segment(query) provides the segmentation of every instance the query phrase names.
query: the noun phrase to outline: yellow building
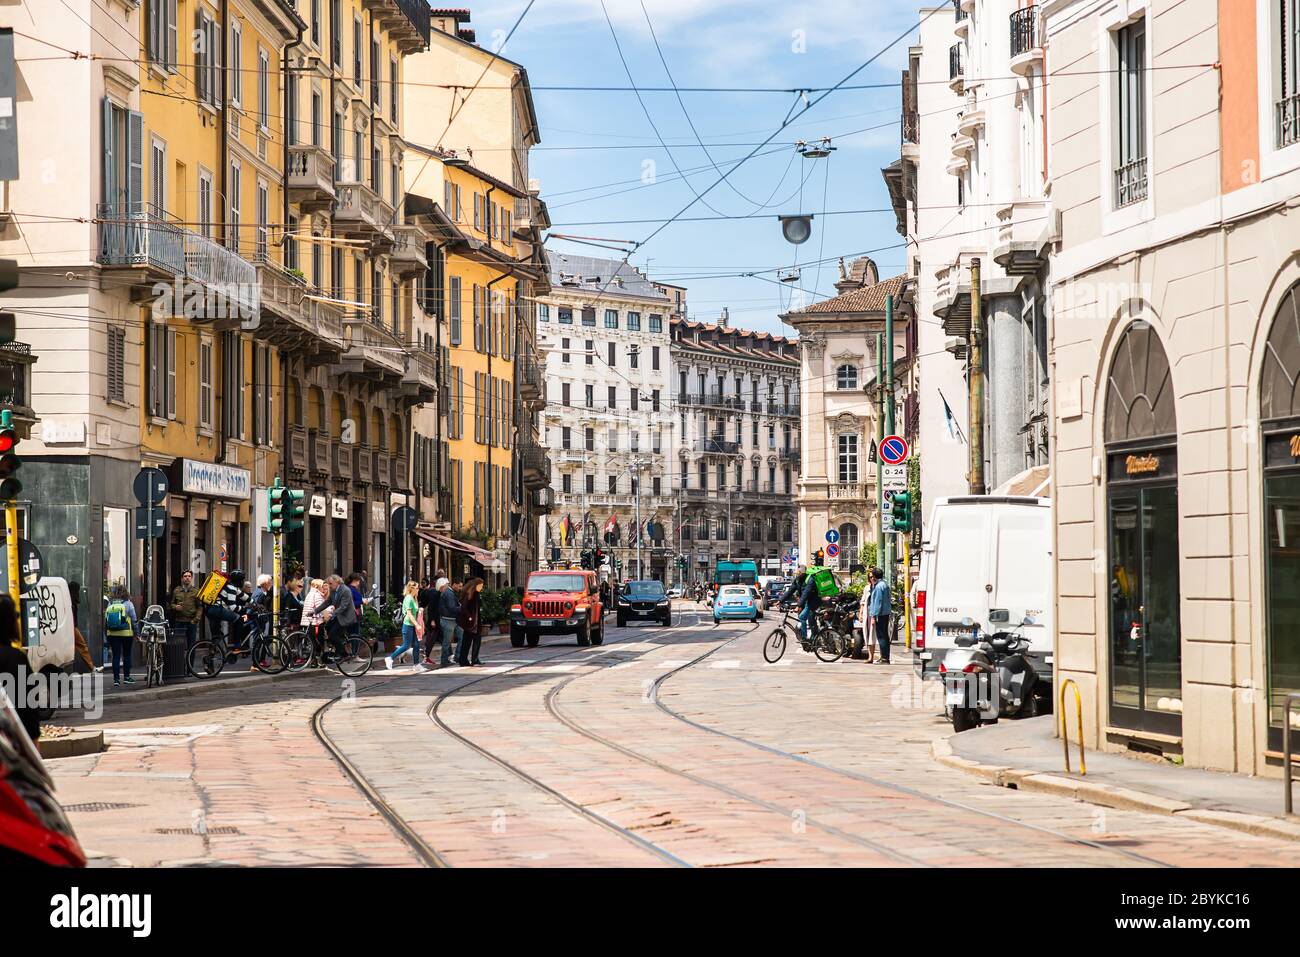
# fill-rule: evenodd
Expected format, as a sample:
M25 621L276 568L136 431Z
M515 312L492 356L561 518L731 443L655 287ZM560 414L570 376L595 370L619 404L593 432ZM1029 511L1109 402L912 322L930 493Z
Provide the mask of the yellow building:
M539 233L550 224L535 181L529 180L529 151L540 139L527 72L522 65L477 45L466 10L433 10L429 50L407 59L403 99L408 119L405 135L413 153L405 168L408 190L427 201L421 219L437 232L431 266L432 297L418 320L445 357L445 397L433 415L426 409L414 422L415 441L433 449L431 482L441 493L422 503L421 519L459 536L461 559L445 566L462 573L493 562L472 547L488 545L516 582L537 563L537 510L548 508L549 463L537 440L536 412L545 403L535 345L533 301L549 289ZM435 540L434 563L446 558Z

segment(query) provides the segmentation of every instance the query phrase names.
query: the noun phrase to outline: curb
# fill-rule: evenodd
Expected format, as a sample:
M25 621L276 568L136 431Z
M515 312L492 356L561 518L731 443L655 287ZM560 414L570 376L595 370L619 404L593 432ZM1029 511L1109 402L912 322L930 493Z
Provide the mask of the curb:
M46 760L98 753L104 750L103 731L75 731L70 734L57 738L39 738L37 744L41 759Z
M1081 778L995 766L955 756L948 738L939 738L931 742L931 758L939 764L981 777L1000 787L1055 795L1105 807L1170 815L1257 836L1300 842L1300 822L1250 813L1200 808L1185 802L1131 789L1089 782Z
M323 673L323 669L308 669L298 672L285 671L274 675L258 674L235 678L204 680L190 679L181 684L130 692L116 692L104 696L104 704L148 702L199 695L236 687L254 687L302 677L318 676ZM483 645L508 639L508 635L498 634L484 637L481 641ZM376 661L384 655L376 655Z

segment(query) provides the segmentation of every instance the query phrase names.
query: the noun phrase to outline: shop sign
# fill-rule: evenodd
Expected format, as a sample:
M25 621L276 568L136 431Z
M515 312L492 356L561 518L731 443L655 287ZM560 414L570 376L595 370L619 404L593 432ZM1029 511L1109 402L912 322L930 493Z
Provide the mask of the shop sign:
M348 519L348 503L346 499L332 498L330 504L332 518L339 519Z
M251 496L251 473L247 470L221 464L182 459L180 466L180 492L209 496L217 498L250 500Z
M1125 471L1128 476L1153 474L1158 472L1160 467L1160 458L1155 455L1148 454L1144 455L1128 455L1125 460Z
M326 500L326 496L318 494L312 494L308 511L309 516L315 516L322 517L327 514Z
M370 516L372 530L381 531L385 530L386 520L386 510L383 501L374 501L370 503L371 518Z

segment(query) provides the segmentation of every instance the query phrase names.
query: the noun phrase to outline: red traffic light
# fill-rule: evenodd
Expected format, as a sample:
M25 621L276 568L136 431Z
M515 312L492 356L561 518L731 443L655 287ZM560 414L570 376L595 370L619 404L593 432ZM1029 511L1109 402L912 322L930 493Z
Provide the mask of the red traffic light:
M17 435L13 429L0 430L0 455L10 454L18 444Z

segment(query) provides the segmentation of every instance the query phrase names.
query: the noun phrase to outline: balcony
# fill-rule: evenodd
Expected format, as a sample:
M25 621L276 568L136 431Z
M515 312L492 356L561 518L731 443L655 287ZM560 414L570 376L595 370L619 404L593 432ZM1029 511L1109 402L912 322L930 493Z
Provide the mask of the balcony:
M308 471L314 475L324 477L330 473L330 438L327 431L316 429L309 429L307 435L307 463Z
M532 489L531 496L531 503L535 514L549 514L554 508L556 504L556 493L549 486Z
M873 497L867 483L846 483L838 482L827 485L828 499L839 501L866 501Z
M526 489L539 489L549 487L551 471L551 461L544 448L530 443L521 447L519 455L519 459L522 470L522 480Z
M698 453L714 455L734 455L740 453L740 442L730 441L717 437L696 440L695 451Z
M398 275L406 278L422 275L428 270L425 246L424 232L419 226L407 224L394 224L393 229L393 243L390 253L390 265Z
M401 386L403 393L414 398L421 403L432 402L437 394L437 372L434 355L418 350L408 353L405 357L405 371L401 381Z
M962 44L958 43L951 46L949 50L950 78L950 87L956 92L961 93L964 88L964 67L962 53Z
M369 446L353 446L354 480L360 484L370 485L374 477L372 469L373 465L373 460Z
M379 486L388 487L392 485L391 462L390 456L385 452L379 449L372 449L370 453L372 457L372 483Z
M781 416L798 417L800 413L800 407L799 403L782 403L769 400L766 405L766 411L768 415Z
M289 472L301 475L307 471L308 430L304 426L298 425L290 425L288 431L288 438L285 448L285 464Z
M0 343L0 406L12 413L17 434L20 439L29 438L32 425L36 422L36 415L31 406L30 375L31 366L37 361L28 343L18 342Z
M425 50L429 45L431 25L430 8L426 0L362 0L363 7L372 12L383 29L387 30L395 43L405 55Z
M1009 67L1012 72L1023 76L1031 73L1035 64L1042 61L1043 51L1041 46L1039 21L1037 7L1032 5L1013 11L1010 15L1010 56Z
M150 203L98 204L97 215L99 231L97 260L108 274L121 273L116 279L128 278L132 297L136 302L157 299L157 284L192 283L202 287L203 297L197 297L190 289L179 290L185 301L173 303L172 313L199 320L226 319L232 327L242 319L257 317L260 302L256 269L252 263L213 240L181 227L169 214Z
M345 317L343 325L345 349L339 361L333 368L344 374L354 374L375 380L382 386L395 386L406 374L406 364L401 342L386 328L361 318Z
M310 145L295 145L289 147L287 176L291 202L297 204L306 211L329 208L336 199L334 183L335 162L333 156L323 148Z
M901 154L903 159L914 162L919 159L920 130L919 115L918 111L912 110L903 113L900 118L901 134Z
M791 462L796 464L800 461L801 451L799 446L791 446L780 449L779 457L784 462Z
M352 464L353 456L351 446L339 440L332 443L331 454L331 470L334 477L345 482L351 480L353 472Z
M1148 166L1146 157L1139 157L1114 169L1114 204L1116 209L1131 205L1146 200L1148 193Z
M334 217L334 223L337 230L349 238L360 238L378 242L391 243L394 238L391 226L392 207L381 199L370 186L358 182L338 183Z
M343 310L341 306L323 301L324 295L299 275L269 261L259 261L256 266L261 302L261 322L258 328L258 335L275 345L318 361L329 363L336 362L344 349Z
M1275 134L1276 148L1280 149L1300 142L1300 93L1280 99L1275 105Z
M952 0L952 4L954 9L954 32L959 36L963 38L967 37L969 31L970 21L970 15L968 10L963 7L959 0Z
M516 361L515 366L516 381L518 385L520 398L527 408L531 409L538 408L546 403L545 393L542 375L538 364L532 356L525 354Z
M1041 198L1020 200L996 210L998 223L997 240L993 253L994 260L1009 275L1033 275L1046 266L1048 246L1059 231L1055 225L1058 217L1051 212L1047 201Z
M709 392L704 394L694 393L689 393L678 396L678 402L682 405L718 408L741 411L745 410L745 400L739 397L725 395L719 392Z

